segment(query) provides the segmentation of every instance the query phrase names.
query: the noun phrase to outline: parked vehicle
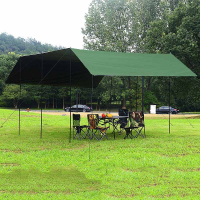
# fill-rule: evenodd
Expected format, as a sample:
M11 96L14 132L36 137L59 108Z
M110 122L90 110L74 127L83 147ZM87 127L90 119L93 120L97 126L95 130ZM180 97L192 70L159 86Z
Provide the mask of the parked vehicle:
M93 110L89 107L85 105L78 104L78 108L77 105L73 105L70 109L70 107L66 107L64 110L67 112L70 112L71 109L71 112L77 112L75 111L82 112L89 112Z
M157 109L156 110L156 114L168 114L169 112L169 106L162 106ZM170 107L170 113L175 114L179 113L179 110L174 108Z

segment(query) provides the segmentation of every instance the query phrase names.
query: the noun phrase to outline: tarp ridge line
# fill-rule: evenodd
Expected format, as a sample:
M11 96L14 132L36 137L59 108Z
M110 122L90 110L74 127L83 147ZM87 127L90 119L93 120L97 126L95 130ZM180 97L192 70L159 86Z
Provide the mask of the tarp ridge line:
M91 75L96 76L92 74L90 70L86 67L84 63L73 50L73 48L70 48L71 50L74 54L79 60L86 69Z

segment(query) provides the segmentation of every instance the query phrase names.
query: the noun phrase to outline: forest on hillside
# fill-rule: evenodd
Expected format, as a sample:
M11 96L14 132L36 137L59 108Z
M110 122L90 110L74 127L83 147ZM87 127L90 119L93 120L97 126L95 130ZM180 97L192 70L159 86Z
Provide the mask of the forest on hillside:
M175 77L171 78L171 105L182 111L200 111L200 17L200 0L100 0L93 0L85 17L85 26L82 30L85 49L101 51L127 52L134 53L171 53L181 61L197 75L197 77ZM0 107L17 107L20 98L18 85L6 85L5 81L20 55L34 54L56 50L63 47L54 47L48 44L42 44L34 39L15 38L11 35L4 33L0 35ZM93 108L96 109L125 106L130 110L133 110L141 105L141 77L112 77L104 77L97 88L93 92ZM23 100L22 107L36 108L42 106L46 108L63 108L69 104L69 87L55 87L22 85L22 91L21 96ZM144 101L146 110L148 110L150 104L157 104L157 106L168 105L169 97L169 77L145 77L145 84ZM75 105L77 98L79 103L91 105L91 89L72 88L72 100Z

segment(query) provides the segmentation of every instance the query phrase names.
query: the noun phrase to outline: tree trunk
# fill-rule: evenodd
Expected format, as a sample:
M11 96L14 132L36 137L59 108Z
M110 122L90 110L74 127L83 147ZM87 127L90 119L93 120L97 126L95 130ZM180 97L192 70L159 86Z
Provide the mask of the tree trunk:
M40 103L38 101L37 105L38 103L38 110L40 107Z
M54 103L55 97L53 95L53 110L54 108Z
M122 101L122 109L126 109L126 100L125 97Z
M45 102L45 110L47 108L46 101Z
M63 111L65 108L65 100L63 95Z
M57 108L57 97L56 99L56 110Z
M98 98L97 103L97 110L101 111L100 110L100 100Z
M153 78L149 77L147 79L146 91L149 91L150 89L151 83L151 79Z

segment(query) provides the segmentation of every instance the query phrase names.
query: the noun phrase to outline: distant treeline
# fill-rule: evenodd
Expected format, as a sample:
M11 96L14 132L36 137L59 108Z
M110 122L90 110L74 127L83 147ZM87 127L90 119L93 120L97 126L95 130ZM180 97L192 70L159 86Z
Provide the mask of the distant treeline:
M0 34L0 54L7 54L10 52L15 52L15 54L25 55L30 54L40 53L45 52L56 50L63 48L64 47L56 47L49 44L43 44L35 39L30 38L28 39L20 38L16 38L13 36L5 33L1 33L3 34Z

